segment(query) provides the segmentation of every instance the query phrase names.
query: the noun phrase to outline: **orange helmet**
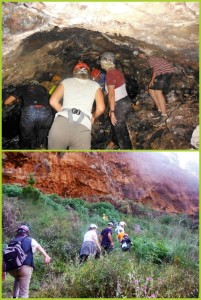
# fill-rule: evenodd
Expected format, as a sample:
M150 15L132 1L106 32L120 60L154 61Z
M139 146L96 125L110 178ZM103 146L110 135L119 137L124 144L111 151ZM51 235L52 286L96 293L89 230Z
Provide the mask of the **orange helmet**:
M96 80L94 79L97 78L100 74L100 70L99 70L95 68L91 71L91 76L92 80Z
M90 71L90 69L88 65L82 62L80 62L76 64L73 70L73 73L88 74Z

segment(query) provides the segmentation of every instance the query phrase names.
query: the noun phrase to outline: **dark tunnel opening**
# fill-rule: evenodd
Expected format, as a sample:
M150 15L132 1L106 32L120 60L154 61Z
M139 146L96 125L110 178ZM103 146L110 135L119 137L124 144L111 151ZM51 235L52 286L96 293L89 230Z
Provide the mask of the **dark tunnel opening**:
M130 115L128 127L132 141L133 149L185 149L190 147L190 138L198 122L198 70L188 65L184 66L178 63L175 63L177 70L172 81L170 89L166 96L170 112L170 123L164 128L153 128L154 124L149 117L149 113L155 109L153 104L147 92L147 85L150 79L151 72L147 65L139 59L134 53L141 52L141 48L152 50L156 56L164 56L172 60L175 53L163 52L160 48L132 38L119 35L111 35L81 28L69 28L61 29L56 27L49 31L37 32L24 39L16 50L19 56L19 60L26 61L23 72L18 74L24 74L17 79L12 85L3 80L3 100L7 97L12 90L24 84L27 84L31 79L37 80L46 87L50 83L53 75L59 75L62 79L72 77L72 71L74 66L78 61L82 61L88 64L91 69L96 68L101 69L100 64L100 57L103 52L108 51L115 53L116 59L116 67L123 72L126 82L126 88L132 103L132 111ZM22 105L22 101L20 98L17 103L9 107L3 105L2 118L2 133L3 149L19 149L19 127L20 113ZM107 111L104 115L98 118L95 123L92 130L92 149L105 149L107 144L110 140L111 134L111 125L109 120ZM190 119L188 123L182 122L186 117ZM106 106L108 104L107 97L105 97Z

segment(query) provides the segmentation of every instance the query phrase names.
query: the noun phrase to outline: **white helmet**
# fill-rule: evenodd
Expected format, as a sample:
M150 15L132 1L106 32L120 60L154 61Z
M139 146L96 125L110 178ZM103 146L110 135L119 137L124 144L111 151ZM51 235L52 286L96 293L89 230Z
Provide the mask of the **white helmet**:
M101 60L112 61L110 62L115 62L115 55L111 52L106 52L101 55Z
M93 224L90 224L90 228L93 229L97 229L98 228L97 225Z

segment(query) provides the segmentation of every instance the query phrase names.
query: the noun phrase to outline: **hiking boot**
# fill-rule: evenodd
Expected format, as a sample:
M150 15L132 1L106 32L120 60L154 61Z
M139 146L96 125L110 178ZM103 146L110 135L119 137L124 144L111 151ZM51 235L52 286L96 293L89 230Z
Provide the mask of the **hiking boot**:
M148 114L148 117L152 118L154 120L160 119L161 117L161 112L160 111L156 111L154 112L150 112L152 113Z
M161 127L165 125L166 125L166 121L168 118L168 116L161 116L160 120L155 124L152 126L157 127Z

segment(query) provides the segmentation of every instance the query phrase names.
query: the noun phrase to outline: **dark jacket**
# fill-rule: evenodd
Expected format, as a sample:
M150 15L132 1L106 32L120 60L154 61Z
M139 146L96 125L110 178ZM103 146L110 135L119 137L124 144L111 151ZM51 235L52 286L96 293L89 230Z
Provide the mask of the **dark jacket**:
M30 237L26 236L27 237L21 236L19 237L17 237L13 240L16 241L22 241L22 242L21 246L24 251L27 255L27 256L24 262L23 261L23 265L26 265L34 267L34 265L33 254L31 245L32 239Z

